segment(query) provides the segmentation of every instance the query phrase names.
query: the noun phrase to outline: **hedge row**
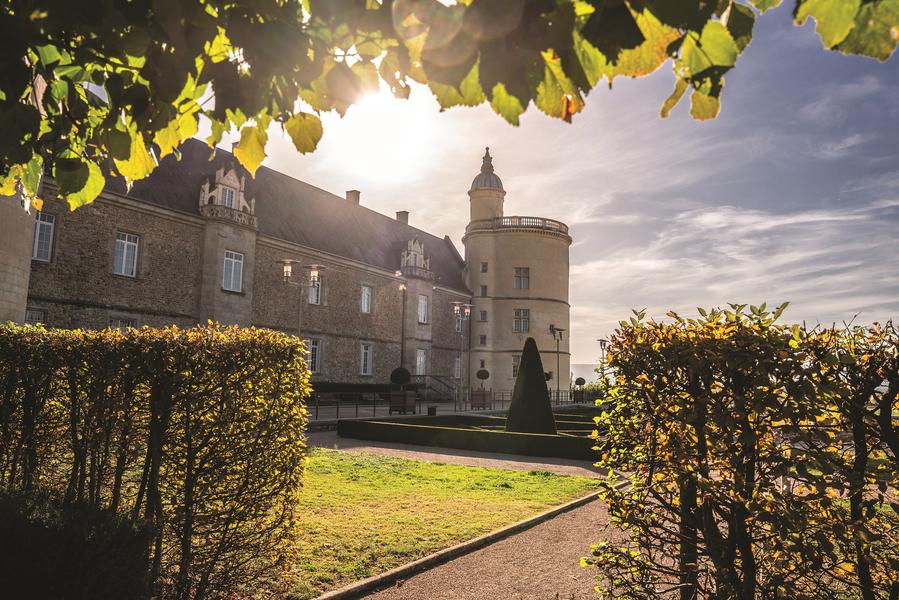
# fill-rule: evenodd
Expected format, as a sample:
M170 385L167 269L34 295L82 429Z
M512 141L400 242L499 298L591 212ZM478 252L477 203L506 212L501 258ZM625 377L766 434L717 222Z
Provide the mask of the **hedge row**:
M309 395L309 379L301 341L269 330L211 325L187 329L65 330L0 325L0 488L13 492L50 492L67 503L120 513L150 532L149 595L180 598L247 597L282 568L292 540L296 501L304 471L306 411L303 400Z
M457 426L452 426L444 416L417 416L400 419L355 419L339 420L337 430L339 436L357 439L383 441L406 444L421 445L489 452L534 456L588 460L595 458L596 441L587 436L559 435L497 431L467 428L465 418L460 418Z

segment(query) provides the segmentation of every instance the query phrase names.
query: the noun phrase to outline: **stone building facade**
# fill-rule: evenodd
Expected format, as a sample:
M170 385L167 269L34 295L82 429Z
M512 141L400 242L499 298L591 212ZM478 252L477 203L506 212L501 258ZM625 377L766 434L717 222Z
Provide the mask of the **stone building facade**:
M482 364L493 374L488 387L510 390L514 384L512 362L528 331L512 333L512 310L530 307L532 334L543 351L546 370L555 370L555 347L538 328L550 322L567 329L568 231L547 231L544 220L508 228L502 220L502 187L471 188L472 220L464 240L469 265L491 264L490 296L477 295L485 276L467 264L448 237L440 238L408 225L408 212L401 211L394 220L360 205L360 192L351 191L343 198L262 166L251 179L230 153L218 149L211 160L206 144L192 139L181 148L181 158L165 157L152 175L129 190L111 184L94 203L70 212L62 201L48 200L37 215L5 219L1 229L31 230L24 243L0 243L0 276L7 272L16 282L0 300L6 318L66 327L187 326L208 320L270 328L301 336L310 342L313 381L339 384L386 383L392 370L403 365L441 394L463 393ZM502 272L530 264L531 289L511 294L515 280ZM472 321L460 320L454 315L453 304L473 304ZM564 390L568 388L568 338L560 346ZM476 319L480 309L496 314L497 321L488 326ZM56 197L53 180L44 179L42 198ZM31 255L30 270L23 272L23 251ZM5 212L15 201L3 199ZM285 277L285 265L290 265L291 278Z

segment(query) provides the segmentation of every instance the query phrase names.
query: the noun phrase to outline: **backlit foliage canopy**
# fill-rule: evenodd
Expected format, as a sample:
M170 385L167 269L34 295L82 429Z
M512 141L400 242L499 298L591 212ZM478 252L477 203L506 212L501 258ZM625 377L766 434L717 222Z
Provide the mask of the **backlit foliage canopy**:
M726 75L749 44L757 15L779 4L779 0L462 0L457 3L421 0L7 0L0 8L0 192L10 196L20 185L26 199L35 200L41 172L52 174L72 208L94 200L111 177L120 177L128 184L149 175L159 158L176 151L182 141L197 134L201 117L211 122L210 147L219 142L226 131L239 130L238 158L252 174L264 159L269 126L277 121L301 153L313 152L323 133L319 113L335 110L342 115L355 101L385 85L398 97L408 97L412 80L427 85L443 108L488 102L495 112L514 125L530 103L549 116L569 120L584 107L586 94L603 81L648 75L670 61L678 79L674 91L661 107L663 117L689 92L693 118L715 118ZM794 12L797 25L813 17L825 48L888 60L899 38L899 0L796 0Z

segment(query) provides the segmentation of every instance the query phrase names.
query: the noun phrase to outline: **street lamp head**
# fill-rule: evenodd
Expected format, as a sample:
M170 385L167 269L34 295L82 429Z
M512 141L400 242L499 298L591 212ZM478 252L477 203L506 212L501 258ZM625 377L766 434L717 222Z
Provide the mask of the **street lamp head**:
M313 263L306 267L308 274L309 282L316 285L319 281L321 272L326 268L322 265Z
M282 267L282 277L284 282L287 283L291 281L293 273L293 265L298 263L299 261L292 259L282 259L278 261Z

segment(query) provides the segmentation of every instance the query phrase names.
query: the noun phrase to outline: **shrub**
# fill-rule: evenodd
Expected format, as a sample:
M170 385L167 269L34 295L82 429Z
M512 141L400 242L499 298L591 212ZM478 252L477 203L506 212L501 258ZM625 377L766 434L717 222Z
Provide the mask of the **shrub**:
M133 523L126 517L108 509L101 510L83 503L65 503L44 493L0 493L0 580L5 594L11 598L65 598L69 600L108 600L148 598L149 530Z
M402 367L398 367L391 372L390 379L391 383L395 385L404 386L410 383L411 379L411 374L408 369Z
M763 306L731 305L728 310L700 310L701 318L687 319L670 312L670 322L644 321L640 312L613 335L611 363L618 379L598 423L608 429L599 465L627 475L630 485L603 491L613 524L626 534L624 543L595 545L592 560L600 569L602 597L751 599L776 597L818 599L899 597L899 504L894 503L899 483L896 433L890 414L899 409L899 333L891 326L839 330L782 325L776 322L785 305L771 313Z
M303 358L306 348L297 339L268 330L210 325L192 328L84 331L51 330L38 327L0 326L0 484L12 491L42 488L63 498L64 503L124 513L132 523L146 523L151 539L150 586L155 595L183 598L204 598L248 593L266 579L279 573L292 541L296 501L303 474L306 415L304 400L309 391L308 374Z
M519 364L519 368L507 417L506 431L513 432L555 434L556 429L541 359L534 339L529 337L525 343Z

